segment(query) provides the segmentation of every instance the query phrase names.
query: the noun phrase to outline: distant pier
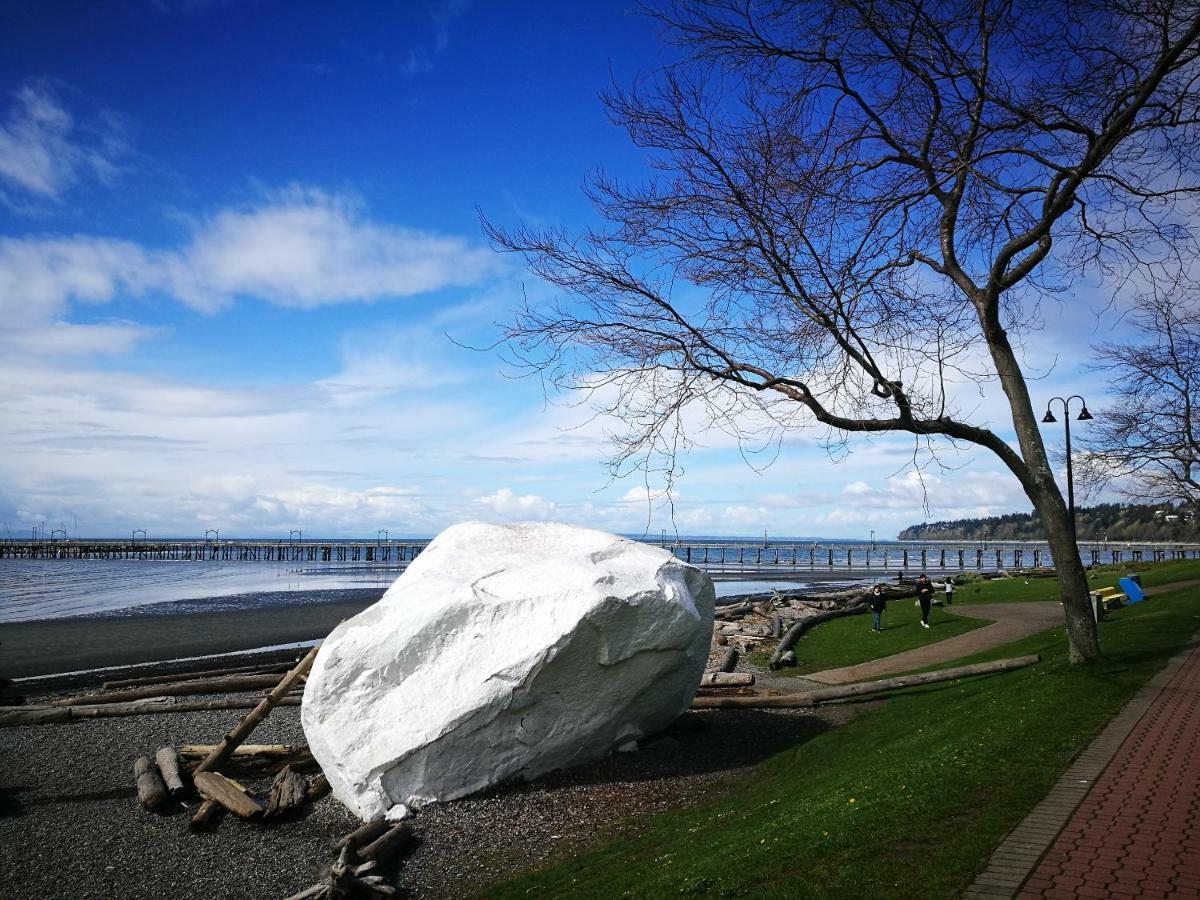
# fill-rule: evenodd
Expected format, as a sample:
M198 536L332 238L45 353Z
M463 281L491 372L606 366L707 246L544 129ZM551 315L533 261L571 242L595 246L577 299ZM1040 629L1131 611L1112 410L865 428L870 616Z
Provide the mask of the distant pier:
M712 541L644 542L660 547L720 578L747 575L778 578L814 573L860 575L927 571L931 572L980 571L1049 567L1054 563L1045 542L966 542L816 543ZM271 541L235 540L8 540L0 541L0 559L116 559L296 563L367 563L405 567L428 545L428 541L283 540ZM1085 564L1094 565L1200 558L1200 544L1080 542L1080 557Z

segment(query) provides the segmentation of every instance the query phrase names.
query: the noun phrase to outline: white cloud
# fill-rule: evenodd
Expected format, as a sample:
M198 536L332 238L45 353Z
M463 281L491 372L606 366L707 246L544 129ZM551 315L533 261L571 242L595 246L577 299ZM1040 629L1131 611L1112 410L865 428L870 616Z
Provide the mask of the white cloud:
M165 255L159 276L167 290L182 301L200 309L217 309L238 296L254 296L279 306L309 308L325 304L389 299L478 283L496 268L497 255L458 238L372 222L365 217L361 205L350 199L311 189L293 188L275 196L270 203L243 210L225 210L196 227L191 243L180 251Z
M948 480L932 473L911 470L887 479L880 488L863 481L856 481L846 485L842 493L844 505L837 512L843 522L853 520L852 510L868 510L874 512L884 510L899 511L917 521L925 518L923 504L927 497L930 519L947 519L990 515L996 512L1027 508L1030 504L1015 478L1009 472L975 468L966 476Z
M25 195L32 195L45 200L58 200L66 191L87 176L102 182L110 181L117 172L117 161L125 151L125 145L119 130L110 116L104 116L90 134L85 132L47 84L32 81L15 92L5 120L0 126L0 180Z
M498 518L511 521L534 520L546 520L554 518L557 510L555 503L535 494L516 495L513 491L507 488L501 488L493 494L477 498L476 502Z
M277 194L261 205L242 210L226 210L195 225L190 242L176 250L149 250L131 242L92 237L0 239L0 309L16 327L44 327L47 321L66 314L74 302L105 304L121 293L137 296L159 290L203 312L219 309L241 296L255 297L279 306L309 308L324 304L380 301L478 283L498 269L497 255L462 239L372 222L355 202L321 192L296 188Z

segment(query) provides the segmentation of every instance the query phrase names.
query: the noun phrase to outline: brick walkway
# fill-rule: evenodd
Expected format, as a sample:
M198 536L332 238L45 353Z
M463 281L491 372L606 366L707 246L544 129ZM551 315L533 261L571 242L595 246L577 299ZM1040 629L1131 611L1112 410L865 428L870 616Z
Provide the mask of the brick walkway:
M1193 642L1147 684L1078 759L1046 798L998 847L987 867L963 897L1068 900L1075 898L1200 898L1200 644Z

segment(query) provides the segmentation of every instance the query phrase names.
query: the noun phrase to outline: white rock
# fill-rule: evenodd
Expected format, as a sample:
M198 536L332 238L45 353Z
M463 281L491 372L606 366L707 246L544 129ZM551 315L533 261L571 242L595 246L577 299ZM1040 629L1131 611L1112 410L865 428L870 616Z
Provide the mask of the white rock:
M712 632L714 592L709 576L661 549L597 531L556 524L492 525L468 522L446 530L412 563L378 603L337 627L324 643L307 681L301 717L310 747L337 797L366 820L401 804L416 808L426 803L460 797L514 777L532 778L551 770L599 758L666 727L689 706L703 673Z

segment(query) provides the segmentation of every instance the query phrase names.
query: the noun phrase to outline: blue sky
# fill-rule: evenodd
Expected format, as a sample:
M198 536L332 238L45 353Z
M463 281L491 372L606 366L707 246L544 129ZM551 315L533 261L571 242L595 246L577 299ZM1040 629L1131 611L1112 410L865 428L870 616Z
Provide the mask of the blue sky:
M580 185L597 168L636 178L646 162L606 117L597 95L613 81L623 85L667 60L655 24L622 3L425 2L354 4L137 0L112 5L66 1L5 5L0 14L0 316L0 529L19 537L36 525L101 534L196 535L215 527L224 535L349 534L428 535L463 519L559 519L622 532L855 536L890 536L909 523L1029 508L1014 479L983 453L948 454L949 469L906 470L913 444L902 436L863 440L839 464L828 460L816 434L793 433L769 468L749 467L728 437L708 434L688 458L670 510L657 483L607 476L607 424L569 397L546 397L538 383L508 377L500 356L459 346L486 346L523 294L548 295L513 259L492 252L479 231L478 210L503 223L522 221L578 228L594 221ZM1104 402L1079 364L1096 334L1091 312L1109 299L1099 292L1069 309L1050 309L1024 349L1036 373L1035 398L1083 390L1093 407ZM1004 429L1003 409L987 389L967 401L979 420Z

